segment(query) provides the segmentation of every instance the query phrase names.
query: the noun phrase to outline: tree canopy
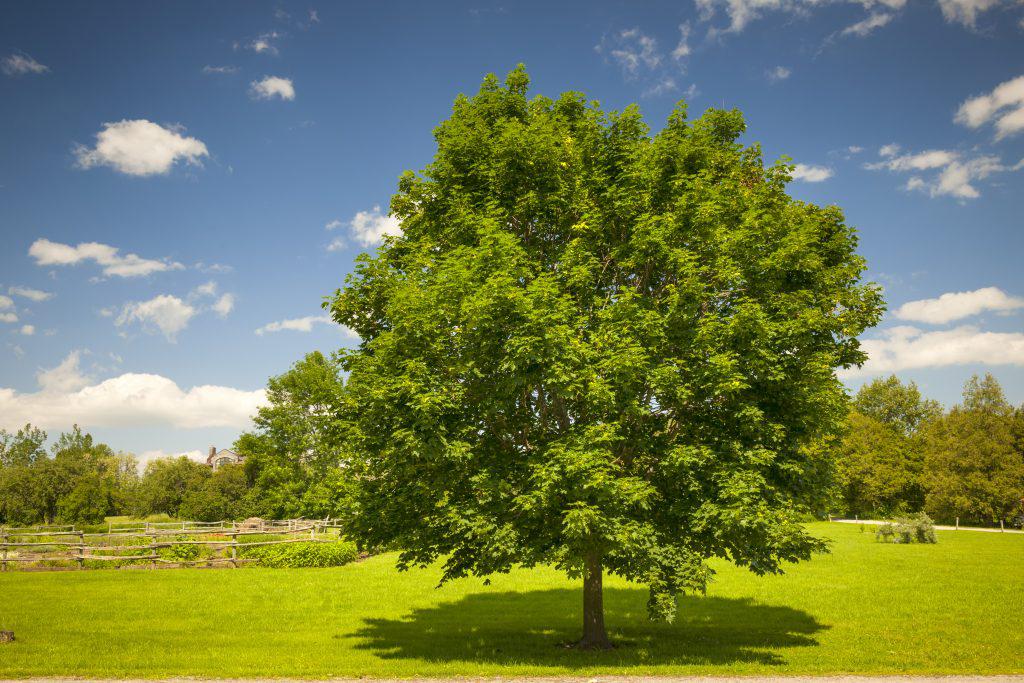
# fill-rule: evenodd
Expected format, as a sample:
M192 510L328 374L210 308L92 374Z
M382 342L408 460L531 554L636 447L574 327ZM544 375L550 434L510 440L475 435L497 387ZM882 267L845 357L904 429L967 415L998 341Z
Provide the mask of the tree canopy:
M808 446L835 429L846 413L844 392L833 371L865 360L856 337L879 319L882 303L878 288L860 282L865 265L841 210L793 200L785 191L793 168L784 160L766 167L758 146L737 143L746 126L739 111L710 109L692 122L680 101L662 130L652 137L636 106L608 112L579 92L528 99L528 75L520 66L502 83L488 75L475 97L458 96L450 118L436 128L437 153L426 170L404 173L390 205L404 232L365 256L329 305L336 320L359 332L361 346L341 355L348 377L344 409L353 422L351 471L358 484L349 532L365 544L401 547L400 567L422 565L444 557L444 579L502 572L517 564L551 563L584 580L584 646L607 646L599 598L603 570L649 585L651 615L672 618L677 592L703 590L716 555L764 574L823 548L797 521L820 469Z

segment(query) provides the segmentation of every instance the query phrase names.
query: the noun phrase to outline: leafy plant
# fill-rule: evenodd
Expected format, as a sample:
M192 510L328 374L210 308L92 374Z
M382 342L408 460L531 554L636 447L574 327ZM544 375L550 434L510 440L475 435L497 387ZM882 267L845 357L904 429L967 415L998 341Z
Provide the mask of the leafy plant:
M341 566L350 563L359 557L359 552L354 544L344 541L329 543L310 541L245 548L241 554L246 557L254 558L260 566L276 568L301 568Z
M876 539L883 542L908 543L926 543L933 544L937 542L933 521L926 513L920 512L910 516L900 517L893 522L880 525L876 531Z

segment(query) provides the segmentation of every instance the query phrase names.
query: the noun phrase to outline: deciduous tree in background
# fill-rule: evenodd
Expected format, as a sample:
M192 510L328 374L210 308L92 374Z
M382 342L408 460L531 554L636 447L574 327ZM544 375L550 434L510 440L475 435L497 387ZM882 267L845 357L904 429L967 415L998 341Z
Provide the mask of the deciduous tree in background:
M953 408L946 416L933 422L923 433L925 453L925 474L927 489L926 510L937 519L950 520L956 518L986 524L1012 519L1022 514L1022 501L1024 497L1024 453L1019 448L1019 414L1007 401L1001 387L992 375L986 374L984 378L974 377L965 384L962 404Z
M451 117L436 128L436 158L421 174L405 173L390 207L405 233L387 241L375 256L365 256L331 305L335 319L360 333L362 346L342 356L349 375L343 415L353 422L351 473L359 485L349 532L366 545L396 544L403 568L444 559L444 580L549 562L584 581L582 647L609 647L602 610L602 575L610 572L650 586L650 614L672 619L678 592L704 590L710 557L724 557L757 573L771 573L824 547L797 522L821 469L808 446L835 429L846 414L844 392L833 371L865 360L855 337L880 319L880 291L859 281L865 266L841 211L792 200L785 192L792 168L783 162L765 167L758 147L736 143L746 126L738 111L709 110L693 122L680 102L661 132L651 137L635 106L608 113L579 93L527 99L528 76L518 67L504 83L488 75L476 97L458 97Z
M260 408L254 419L254 430L242 435L235 444L235 450L246 457L245 469L251 487L246 496L245 508L252 514L272 518L336 516L346 500L345 489L348 479L342 470L346 455L346 438L349 427L341 408L344 386L338 361L319 352L311 352L286 372L269 380L267 391L268 405Z

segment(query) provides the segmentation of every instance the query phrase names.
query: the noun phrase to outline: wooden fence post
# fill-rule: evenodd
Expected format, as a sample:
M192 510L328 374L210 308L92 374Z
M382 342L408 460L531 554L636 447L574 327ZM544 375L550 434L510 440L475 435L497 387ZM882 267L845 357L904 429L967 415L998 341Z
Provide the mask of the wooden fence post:
M157 555L156 540L156 536L154 535L151 536L147 535L147 539L150 541L148 549L151 555ZM155 570L156 566L156 561L155 557L152 557L150 563L150 570ZM148 533L148 521L146 524Z
M0 532L0 546L2 546L2 562L0 571L7 571L7 558L8 554L7 543L8 535L6 530Z
M85 549L84 532L80 531L79 534L78 556L77 558L78 566L80 570L84 569Z
M237 533L231 533L232 541L230 548L231 562L232 568L237 568Z

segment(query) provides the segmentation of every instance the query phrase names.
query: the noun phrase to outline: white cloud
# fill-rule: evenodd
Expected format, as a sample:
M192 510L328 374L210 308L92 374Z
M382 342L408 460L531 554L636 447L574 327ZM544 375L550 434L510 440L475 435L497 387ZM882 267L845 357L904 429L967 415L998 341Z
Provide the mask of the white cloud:
M895 143L891 143L881 147L879 150L879 155L882 157L892 157L899 153L901 146Z
M678 90L678 85L673 77L665 75L660 78L642 93L642 97L654 97L669 93Z
M937 171L931 179L914 176L904 185L905 189L926 192L932 197L951 196L961 200L974 199L981 195L974 183L997 173L1018 171L1024 166L1024 160L1012 166L1004 165L999 157L988 155L965 159L960 152L945 150L930 150L914 154L898 155L898 145L886 145L880 152L884 159L878 162L865 164L865 168L872 170L887 170L898 173L914 171Z
M115 323L119 327L123 327L137 321L147 332L155 327L166 337L168 341L174 342L178 333L185 329L197 311L193 306L172 295L158 295L152 299L140 302L129 302L123 308Z
M360 211L355 215L350 224L350 232L353 238L363 246L370 246L381 243L385 236L401 234L402 230L398 219L392 216L382 214L379 205L375 205L371 211Z
M863 151L864 147L853 145L847 147L847 151L851 154L857 154Z
M335 323L329 316L323 315L321 316L308 316L300 318L271 322L255 330L255 335L262 336L267 333L272 333L282 331L287 331L310 332L315 324L321 324L329 325Z
M679 41L671 54L674 60L680 61L690 55L691 51L689 44L689 40L691 32L691 26L689 22L685 22L679 25L680 37Z
M191 296L196 297L211 297L216 295L218 287L216 281L210 281L198 286L191 291Z
M264 76L262 80L251 82L251 94L255 99L269 100L275 97L278 97L283 100L290 101L295 99L295 91L293 83L290 79L274 76Z
M92 149L79 145L75 150L78 166L86 169L98 166L108 166L126 175L143 176L166 174L177 161L181 160L191 165L201 166L201 158L209 156L206 145L196 138L182 135L184 129L179 126L165 127L144 119L137 119L103 124L103 130L96 134L97 144Z
M870 359L861 367L840 371L841 377L884 374L910 369L943 367L967 364L1004 365L1024 366L1024 333L1012 333L985 332L973 326L961 326L954 329L926 332L911 326L897 326L884 331L879 338L861 340L861 346Z
M662 57L658 49L656 39L643 33L637 27L620 31L604 38L600 44L595 47L597 52L609 55L613 61L619 65L628 76L637 76L642 69L652 70L658 67L662 62Z
M841 31L841 35L855 35L859 37L863 37L888 24L893 20L894 15L887 12L878 12L871 14L866 18L851 25L845 28Z
M998 85L989 93L971 98L962 103L955 116L954 121L974 129L995 120L996 140L1024 131L1024 76L1019 76Z
M14 305L14 301L9 297L4 295L0 295L0 310L5 309L12 308Z
M224 293L212 306L212 310L220 317L226 317L233 310L235 302L235 296L230 293Z
M943 294L938 298L918 300L905 303L893 312L896 318L903 320L936 324L942 324L979 314L986 311L992 311L1005 314L1024 307L1024 298L1010 296L997 287L988 287L968 292L951 292Z
M84 261L92 261L103 267L103 273L108 276L127 277L145 276L158 272L184 269L182 264L166 260L145 259L134 254L121 255L118 248L112 246L94 242L83 243L73 246L44 239L38 239L31 245L28 253L39 266L56 265L75 265Z
M8 56L0 62L0 67L7 76L20 76L30 74L40 74L50 71L48 67L40 63L30 56L25 54L19 54L15 53Z
M708 21L713 18L719 9L723 9L729 20L729 25L723 29L712 29L710 36L725 32L732 33L740 33L751 23L767 13L777 12L801 16L807 16L814 10L826 4L820 0L696 0L696 4L702 20ZM906 4L906 0L840 0L849 4L861 5L867 11L880 9L899 10Z
M27 324L22 326L20 333L25 336L31 336L35 334L35 325Z
M277 55L279 51L274 42L282 36L279 32L274 31L262 34L244 44L244 47L259 54L266 54Z
M246 391L229 387L210 385L195 386L185 391L168 378L152 374L128 373L96 383L82 376L78 369L78 352L73 352L59 367L39 374L41 390L34 393L20 393L10 388L0 388L0 428L14 428L29 422L47 429L64 429L76 423L88 428L105 427L146 427L167 426L185 429L216 427L246 427L250 418L265 401L265 390Z
M43 302L56 296L52 293L30 288L18 286L13 286L8 288L8 293L27 298L36 302Z
M954 161L959 155L955 152L944 150L929 150L915 154L896 156L899 148L895 145L882 147L881 155L888 158L888 160L867 165L870 170L877 170L883 168L896 172L903 172L913 170L926 170L944 167Z
M4 313L0 313L0 322L5 323L14 323L18 321L18 318L16 314L11 312L6 312Z
M237 66L215 66L207 65L203 67L202 72L206 74L214 74L221 75L238 73L239 69Z
M324 226L326 230L331 230L339 228L345 224L341 220L337 219L333 219Z
M822 166L808 165L796 163L792 175L793 180L815 183L824 181L832 177L834 173L830 168Z
M960 24L969 28L975 28L978 15L1000 4L1003 0L937 0L943 15L947 22Z
M765 74L770 82L777 82L788 79L792 73L790 68L782 66L777 66L766 71Z
M37 380L41 389L46 392L71 392L76 391L88 385L92 380L83 374L80 368L81 351L74 350L57 366L48 370L42 370L37 373Z

